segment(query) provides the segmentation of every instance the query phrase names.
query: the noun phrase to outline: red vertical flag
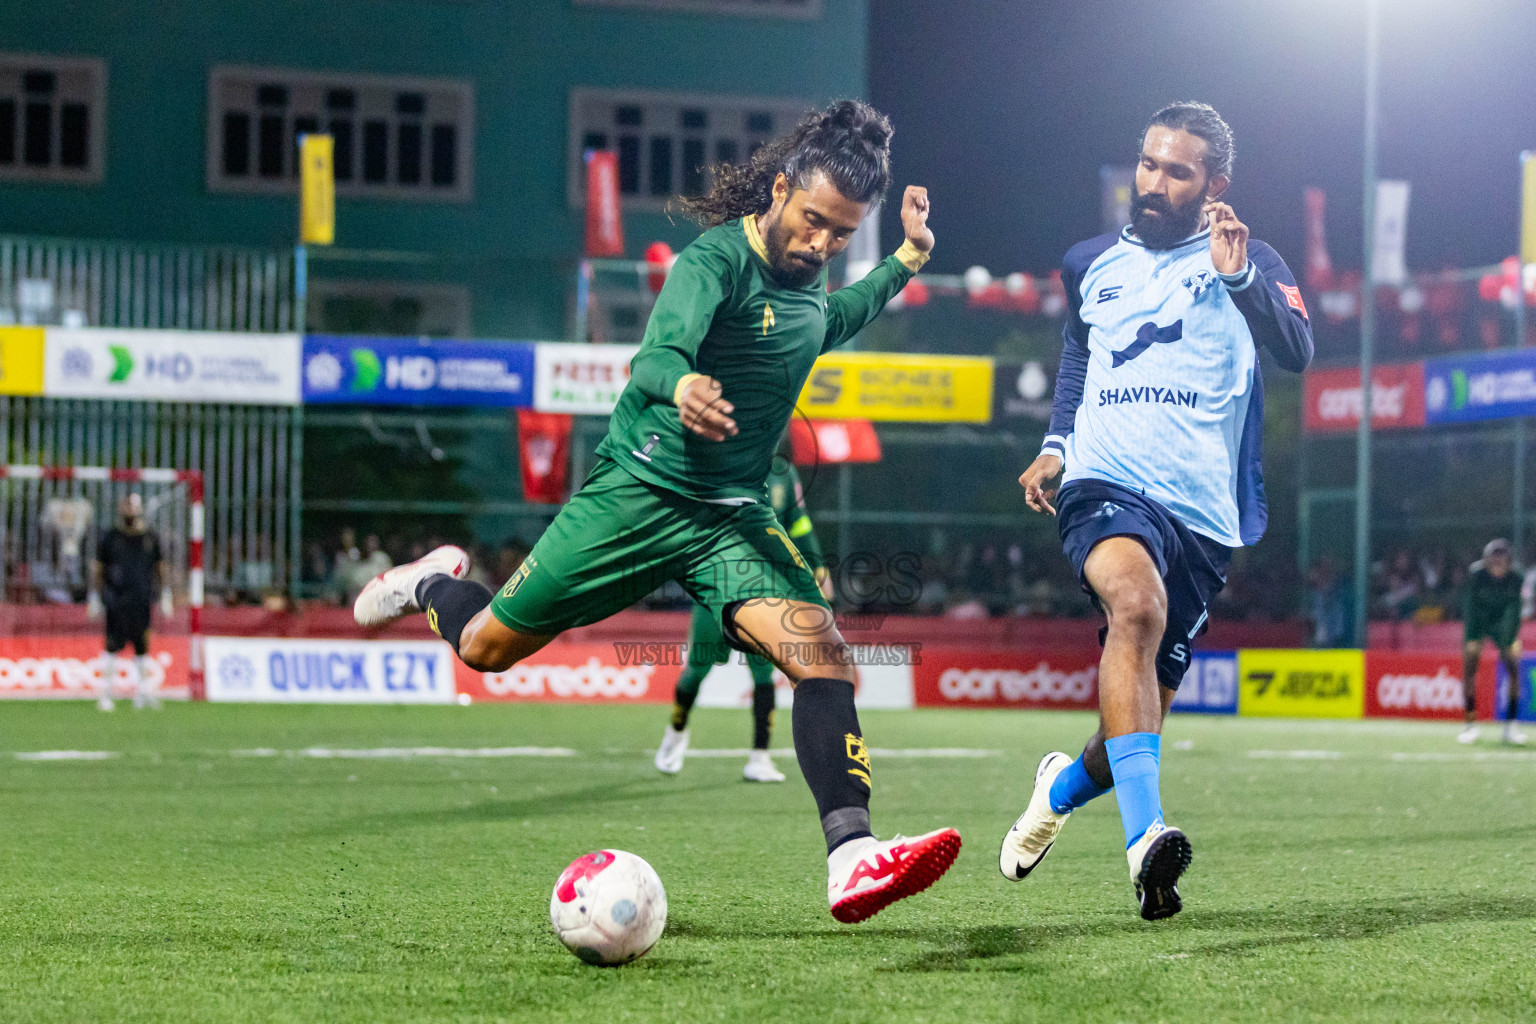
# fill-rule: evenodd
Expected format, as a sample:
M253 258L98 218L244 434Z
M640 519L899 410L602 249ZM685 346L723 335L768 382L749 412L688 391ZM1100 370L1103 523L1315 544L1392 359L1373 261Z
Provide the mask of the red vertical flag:
M1306 260L1305 279L1309 288L1317 292L1326 290L1331 286L1333 273L1330 256L1327 249L1325 231L1325 194L1320 188L1307 188L1304 193L1306 217Z
M560 504L564 502L568 476L572 416L568 414L539 412L525 408L517 408L520 466L525 500L531 503Z
M587 150L585 154L587 171L585 252L588 257L618 257L623 255L624 247L618 180L617 156L612 151Z

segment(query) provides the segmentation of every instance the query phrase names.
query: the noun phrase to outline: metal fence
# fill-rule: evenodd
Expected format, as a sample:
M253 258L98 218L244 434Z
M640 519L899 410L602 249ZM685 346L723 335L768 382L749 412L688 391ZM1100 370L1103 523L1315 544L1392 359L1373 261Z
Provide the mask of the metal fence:
M228 246L161 245L7 236L0 236L0 323L263 332L294 330L294 257L293 252Z
M202 470L206 489L205 575L210 595L237 594L248 600L274 590L289 590L295 485L293 435L299 427L295 409L272 407L0 397L0 449L9 463ZM4 512L13 543L39 545L34 526L24 519L26 509L42 507L50 498L91 497L80 481L10 481L3 484ZM130 487L114 484L105 509ZM38 557L30 550L13 552L17 559Z

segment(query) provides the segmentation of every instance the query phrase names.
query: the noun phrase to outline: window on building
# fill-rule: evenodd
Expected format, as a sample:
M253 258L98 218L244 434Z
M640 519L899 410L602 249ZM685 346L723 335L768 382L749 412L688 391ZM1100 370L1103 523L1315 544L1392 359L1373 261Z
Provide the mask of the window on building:
M642 8L687 12L766 17L818 18L822 11L822 0L575 0L579 5Z
M0 53L0 180L91 183L102 179L106 72L104 63L93 59Z
M338 196L464 201L472 198L473 91L469 82L441 79L400 78L218 66L210 74L208 182L211 191L288 192L295 190L299 167L297 137L303 133L326 132L334 137L334 170Z
M809 107L801 101L580 89L572 92L568 163L568 197L573 208L584 205L584 150L611 150L617 154L620 197L625 209L660 210L677 195L699 195L709 187L711 164L743 160L765 142L790 128Z

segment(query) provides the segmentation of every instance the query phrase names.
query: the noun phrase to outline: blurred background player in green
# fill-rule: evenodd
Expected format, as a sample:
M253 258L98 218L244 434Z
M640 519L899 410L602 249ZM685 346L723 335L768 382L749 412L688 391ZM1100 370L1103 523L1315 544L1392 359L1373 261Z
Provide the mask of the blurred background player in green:
M689 742L688 721L703 682L716 665L728 662L731 650L709 610L696 602L692 611L687 648L687 661L676 685L672 717L654 759L657 770L672 775L681 771ZM829 601L833 598L831 579L811 521L803 506L803 487L792 461L786 436L765 483L772 510L812 571L822 592ZM754 782L783 782L785 777L772 762L769 751L776 697L772 662L758 653L744 654L753 681L753 743L743 770L744 779Z
M1513 567L1510 541L1500 538L1487 543L1480 561L1473 563L1463 596L1463 613L1465 628L1463 675L1466 725L1457 737L1458 742L1471 743L1477 740L1480 730L1476 723L1476 699L1475 676L1485 640L1493 641L1509 681L1507 715L1503 735L1504 742L1522 744L1527 740L1517 723L1520 676L1519 672L1522 577Z

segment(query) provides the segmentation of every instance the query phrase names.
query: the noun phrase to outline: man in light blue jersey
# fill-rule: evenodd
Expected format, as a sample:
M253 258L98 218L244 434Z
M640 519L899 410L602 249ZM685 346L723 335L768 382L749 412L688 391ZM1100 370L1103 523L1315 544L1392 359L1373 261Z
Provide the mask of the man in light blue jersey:
M1222 588L1233 548L1258 542L1268 520L1260 466L1263 396L1258 351L1266 348L1281 368L1299 373L1311 360L1313 345L1307 313L1293 275L1272 248L1254 239L1222 198L1232 180L1233 132L1210 105L1179 102L1156 113L1142 140L1129 227L1073 246L1062 270L1069 308L1050 426L1040 455L1020 478L1030 507L1058 517L1061 540L1081 583L1107 617L1099 675L1100 726L1077 759L1052 751L1038 765L1032 799L1001 844L1000 867L1007 878L1021 880L1045 857L1071 810L1114 788L1120 806L1129 868L1144 919L1164 919L1182 909L1176 883L1193 857L1189 837L1164 823L1158 784L1161 724L1190 660L1193 641L1205 629L1208 603ZM1047 485L1065 468L1059 497Z

